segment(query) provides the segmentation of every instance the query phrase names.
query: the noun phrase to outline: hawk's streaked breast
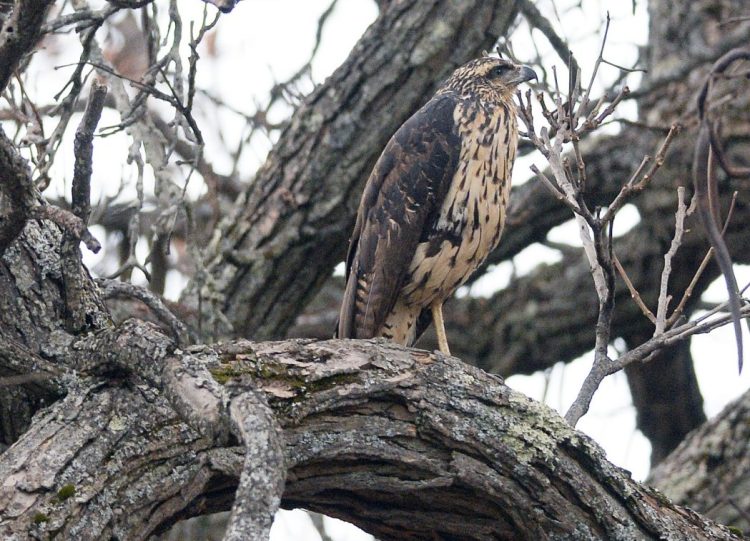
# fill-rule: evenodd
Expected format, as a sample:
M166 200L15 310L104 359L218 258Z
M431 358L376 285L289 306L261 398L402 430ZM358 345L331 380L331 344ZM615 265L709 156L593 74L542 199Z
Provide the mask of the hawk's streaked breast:
M401 290L401 298L386 320L386 336L400 342L409 343L412 334L416 333L416 320L422 307L429 305L437 299L445 300L453 294L486 259L499 242L505 219L505 214L511 186L510 175L516 151L516 112L513 104L484 104L468 101L458 103L453 115L461 142L458 166L440 210L437 221L427 232L427 240L420 242L410 263L406 280Z

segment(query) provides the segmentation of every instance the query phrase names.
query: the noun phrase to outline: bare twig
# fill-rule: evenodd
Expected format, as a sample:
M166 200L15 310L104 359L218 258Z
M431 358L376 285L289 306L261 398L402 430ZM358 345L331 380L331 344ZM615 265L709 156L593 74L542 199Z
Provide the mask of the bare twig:
M685 203L685 191L684 187L679 187L677 192L678 194L678 204L675 219L675 233L669 249L664 256L664 265L661 277L654 335L654 337L664 332L667 322L667 310L671 297L668 293L668 284L672 269L671 263L673 258L682 242L682 238L685 231L684 226L687 210L687 206Z
M203 19L201 27L198 32L197 36L193 36L193 25L191 21L191 40L189 44L191 52L189 59L188 82L188 88L186 109L191 112L193 108L193 102L196 90L195 83L198 61L200 57L198 53L198 47L208 31L214 28L219 19L218 13L213 21L207 24L207 11L204 9Z
M587 116L583 124L579 126L582 108L588 105L588 99L596 72L592 76L589 86L582 98L578 72L569 72L567 100L562 97L556 71L553 67L554 90L552 96L555 107L554 111L547 109L543 97L539 97L542 113L550 125L550 130L543 127L537 137L533 122L533 114L528 92L525 101L519 92L520 116L527 129L527 136L546 158L555 183L537 168L531 168L557 198L561 200L573 211L599 301L599 311L596 325L593 368L576 401L566 414L566 420L573 426L587 410L590 400L597 388L610 361L608 351L614 305L615 274L612 244L612 220L605 221L600 218L598 210L591 212L582 196L586 177L584 160L577 143L581 135L598 127L603 119L610 115L628 89L623 89L618 96L602 113L598 112L605 102L601 99ZM575 162L575 172L570 160L563 156L564 143L572 143ZM602 46L595 70L600 64L608 27L608 22Z
M614 256L613 261L617 270L627 287L631 295L631 297L636 303L643 313L652 323L656 324L656 317L645 304L642 298L630 279L618 258Z
M66 327L75 332L82 330L87 326L86 308L84 300L85 290L79 241L83 240L89 249L97 253L101 246L93 237L86 227L90 212L90 186L92 170L94 132L99 121L107 94L107 87L93 81L88 103L81 122L75 134L74 147L75 160L71 202L72 213L49 205L42 207L46 215L61 225L65 230L61 250L61 266L65 291L66 315Z
M549 179L545 173L540 170L535 164L529 167L533 173L542 181L552 195L559 201L566 205L569 209L575 213L579 213L579 210L576 202L569 200L561 190Z
M590 95L592 90L596 75L603 60L603 54L607 39L610 23L610 19L609 12L606 13L606 22L602 42L598 56L595 63L589 83L581 100L580 110L584 111L588 107Z
M77 31L81 31L90 26L98 26L115 12L120 10L121 8L109 5L100 10L81 9L69 14L59 16L44 23L41 28L41 33L44 34L57 32L68 26L75 25Z
M580 75L571 71L568 81L568 95L563 99L555 68L552 69L554 85L551 96L555 108L549 108L542 94L537 96L543 116L549 124L549 130L545 126L536 133L529 92L525 97L519 93L519 115L526 128L526 134L530 141L547 159L552 174L548 176L536 167L531 168L557 199L563 201L573 212L580 234L584 252L592 275L599 303L599 310L596 324L593 366L581 389L577 398L564 417L572 426L586 413L592 398L603 378L611 372L612 360L607 356L614 308L615 275L619 272L642 311L657 327L659 333L663 332L667 321L668 296L664 293L655 316L646 306L614 254L612 239L613 218L629 198L646 188L663 163L668 149L679 128L673 125L653 159L646 157L606 210L589 208L583 196L586 179L585 161L578 144L581 136L601 126L614 112L619 103L629 95L629 88L623 87L609 102L603 97L591 105L590 98L597 71L602 64L611 64L603 58L609 27L608 16L600 50L587 88L583 90L580 84ZM666 289L672 258L681 241L687 209L684 203L684 191L681 191L678 230L672 248L665 257L666 267L662 285ZM563 156L563 148L566 143L572 144L572 155Z
M610 205L602 218L603 223L609 222L622 207L625 203L648 187L653 179L657 170L663 165L668 150L672 142L681 129L679 125L673 124L659 148L653 160L646 155L629 180L623 187ZM650 167L646 168L650 163Z
M696 334L705 334L715 329L733 322L733 317L730 313L709 319L719 312L724 311L728 308L728 303L722 303L708 313L693 321L689 321L679 326L675 327L637 347L622 356L612 363L612 373L617 371L634 362L642 362L648 359L651 354L662 348L686 339ZM750 317L750 306L742 306L740 313L742 318Z
M61 95L70 87L69 91L50 113L51 116L59 115L59 121L50 135L43 149L39 154L37 161L36 182L42 191L48 186L51 180L48 174L74 111L76 102L80 95L84 82L83 70L85 65L84 61L89 56L94 43L97 30L103 25L107 18L92 20L92 25L81 32L80 39L82 47L79 63L76 64L76 68L63 88L53 98L58 101ZM107 17L116 12L116 10L105 13Z
M519 9L531 26L538 29L545 36L556 52L562 61L567 63L572 74L577 74L579 71L579 65L564 39L560 37L554 29L551 23L539 10L534 3L529 0L522 0L519 4Z
M730 314L708 319L713 313L668 330L624 354L617 359L608 363L595 363L585 380L576 399L566 415L566 419L570 422L575 421L586 411L594 394L605 377L621 370L630 364L648 361L655 352L679 342L697 334L704 334L732 322L734 317ZM750 317L750 306L743 306L740 312L741 317ZM724 303L715 310L725 309L728 305Z
M83 118L75 134L74 149L75 163L72 184L72 194L71 205L73 213L86 225L90 214L90 186L92 170L93 148L93 142L94 132L101 116L107 94L107 87L94 80L92 84L88 102Z
M700 264L690 283L686 289L678 305L675 309L673 313L667 321L667 328L672 327L681 315L687 302L690 298L695 287L703 272L714 254L714 250L712 246L707 252ZM738 192L735 191L733 195L724 225L721 232L722 237L725 234L734 211Z

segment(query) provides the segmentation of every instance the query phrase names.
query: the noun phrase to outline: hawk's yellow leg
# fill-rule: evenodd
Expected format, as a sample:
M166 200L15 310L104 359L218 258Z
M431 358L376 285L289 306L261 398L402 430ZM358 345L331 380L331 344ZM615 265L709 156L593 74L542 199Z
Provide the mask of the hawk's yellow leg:
M450 350L449 350L442 312L442 302L437 302L432 304L431 309L434 322L440 351L446 355L450 355Z

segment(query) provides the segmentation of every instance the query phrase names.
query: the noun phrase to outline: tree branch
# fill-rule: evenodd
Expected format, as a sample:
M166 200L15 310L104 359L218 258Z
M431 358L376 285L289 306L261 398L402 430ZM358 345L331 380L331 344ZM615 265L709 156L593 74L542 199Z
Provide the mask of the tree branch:
M165 324L171 331L178 345L183 346L187 345L190 341L188 331L185 325L172 312L164 303L160 297L146 289L130 283L106 279L97 280L103 299L109 299L118 296L124 296L138 299L149 307L161 322Z
M252 381L262 393L285 434L288 475L282 506L302 506L353 522L382 539L534 539L575 535L576 539L622 539L688 536L692 539L736 539L730 532L685 509L677 508L653 491L630 480L626 473L606 462L603 451L587 437L572 430L555 412L505 387L499 379L452 358L402 348L383 341L330 341L242 342L191 348L191 352L169 354L168 339L147 330L151 346L143 347L138 326L131 326L104 342L136 345L120 350L129 360L120 366L161 366L166 359L187 357L204 366L231 391L234 382ZM142 387L94 385L71 391L67 398L37 420L37 424L0 458L0 477L5 480L0 511L11 519L0 524L0 535L58 535L82 538L120 537L138 540L161 530L185 514L226 507L242 472L263 472L265 456L214 445L178 421L165 401ZM246 411L237 402L230 408L236 423L262 422L255 399ZM250 445L268 446L269 429L254 430L246 423L241 433ZM268 505L253 517L267 517ZM101 336L86 340L104 346Z
M88 102L83 117L75 135L74 148L75 161L71 200L73 213L87 224L90 213L90 188L92 169L94 132L101 116L107 94L107 87L94 80L92 84Z
M17 152L11 140L6 136L4 131L0 127L0 173L2 180L0 184L0 211L0 256L1 258L9 246L22 231L29 217L30 210L35 203L38 195L34 189L28 164Z
M241 541L249 539L268 539L275 514L281 502L286 474L284 455L284 442L281 429L262 394L250 388L232 399L229 409L235 432L244 444L246 456L236 493L232 511L224 541Z
M16 0L11 15L4 21L0 30L0 92L5 90L13 74L22 60L36 45L41 35L40 30L46 16L48 8L53 4L55 0Z

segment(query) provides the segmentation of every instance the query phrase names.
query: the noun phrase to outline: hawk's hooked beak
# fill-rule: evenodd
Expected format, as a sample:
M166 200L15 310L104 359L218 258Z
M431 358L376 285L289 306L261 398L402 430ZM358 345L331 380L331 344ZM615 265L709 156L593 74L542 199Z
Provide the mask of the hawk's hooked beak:
M520 83L534 79L534 80L538 80L537 74L533 69L525 65L520 67L518 74L512 81L515 84L520 84Z

